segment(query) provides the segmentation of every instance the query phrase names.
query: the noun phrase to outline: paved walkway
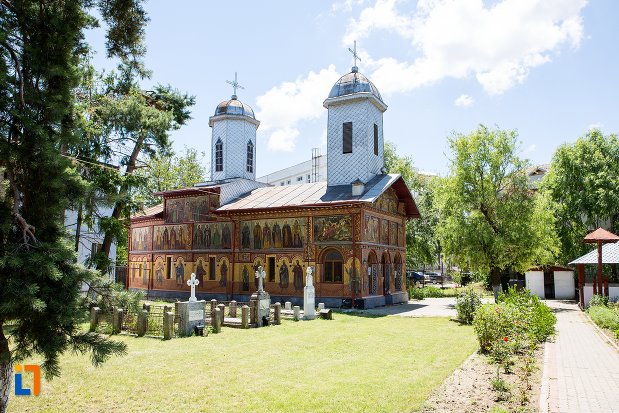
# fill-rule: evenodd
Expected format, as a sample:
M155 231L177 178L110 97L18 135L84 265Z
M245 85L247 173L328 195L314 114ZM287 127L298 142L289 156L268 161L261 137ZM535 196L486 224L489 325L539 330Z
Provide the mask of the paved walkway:
M605 342L575 303L558 301L546 301L557 313L557 335L556 342L548 346L549 351L546 360L546 374L549 380L550 394L547 411L554 413L606 413L619 412L619 352L609 344Z
M362 311L367 313L379 315L395 315L405 317L456 317L455 302L455 298L427 298L423 300L412 300L405 304L390 306L376 308Z

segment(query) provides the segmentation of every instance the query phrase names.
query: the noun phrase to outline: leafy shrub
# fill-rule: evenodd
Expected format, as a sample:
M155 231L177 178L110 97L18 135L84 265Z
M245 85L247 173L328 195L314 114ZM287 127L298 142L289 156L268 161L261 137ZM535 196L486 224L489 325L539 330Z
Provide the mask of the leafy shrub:
M424 296L427 298L441 298L445 296L444 291L437 287L427 286L428 287L423 287L422 290L424 290Z
M609 302L609 298L605 296L595 294L591 299L588 305L591 307L603 306L604 307L608 306Z
M513 309L503 304L483 304L477 310L474 315L473 322L473 326L478 338L482 351L490 351L494 343L498 343L505 337L509 337L513 336L513 321L515 317Z
M423 289L412 286L411 285L408 289L409 300L410 299L423 300L425 297Z
M510 286L507 293L500 293L498 301L514 308L517 313L514 323L518 334L524 336L530 335L535 341L540 342L544 341L555 332L556 317L549 307L536 296L526 289L518 290Z
M598 326L609 329L614 331L619 329L619 312L611 308L604 306L590 306L587 311L592 319Z
M471 324L473 321L475 311L482 305L481 296L472 289L467 289L457 297L455 306L459 320L466 324Z

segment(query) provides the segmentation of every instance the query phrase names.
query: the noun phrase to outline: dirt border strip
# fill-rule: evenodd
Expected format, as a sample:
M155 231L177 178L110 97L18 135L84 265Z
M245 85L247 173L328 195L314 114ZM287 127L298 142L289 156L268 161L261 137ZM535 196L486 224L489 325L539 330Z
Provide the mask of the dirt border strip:
M544 346L543 373L541 383L539 406L540 413L555 413L559 412L558 393L558 383L556 359L556 343L553 341L545 341Z

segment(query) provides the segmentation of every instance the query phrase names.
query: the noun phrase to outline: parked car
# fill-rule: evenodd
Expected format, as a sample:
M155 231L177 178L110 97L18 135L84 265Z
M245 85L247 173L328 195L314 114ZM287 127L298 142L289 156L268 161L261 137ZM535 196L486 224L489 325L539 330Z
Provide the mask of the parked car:
M407 274L407 278L410 284L411 283L421 283L425 282L424 275L414 271L408 269Z
M436 272L425 272L424 275L426 282L432 283L434 284L438 284L442 283L442 278L443 278L441 274Z

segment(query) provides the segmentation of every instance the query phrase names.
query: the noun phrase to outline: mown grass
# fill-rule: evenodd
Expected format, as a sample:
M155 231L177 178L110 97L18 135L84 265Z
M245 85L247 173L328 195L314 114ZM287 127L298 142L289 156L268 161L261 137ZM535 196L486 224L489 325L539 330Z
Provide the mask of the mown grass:
M333 321L319 320L308 322L285 321L282 325L259 329L239 330L225 328L221 334L164 341L154 339L119 336L128 346L128 356L111 359L99 368L93 368L87 356L68 354L61 357L62 376L50 382L43 381L41 395L37 397L11 397L10 412L174 412L178 411L303 412L401 412L419 409L433 388L437 386L478 347L473 330L443 318L404 318L395 316L372 318L337 313Z

